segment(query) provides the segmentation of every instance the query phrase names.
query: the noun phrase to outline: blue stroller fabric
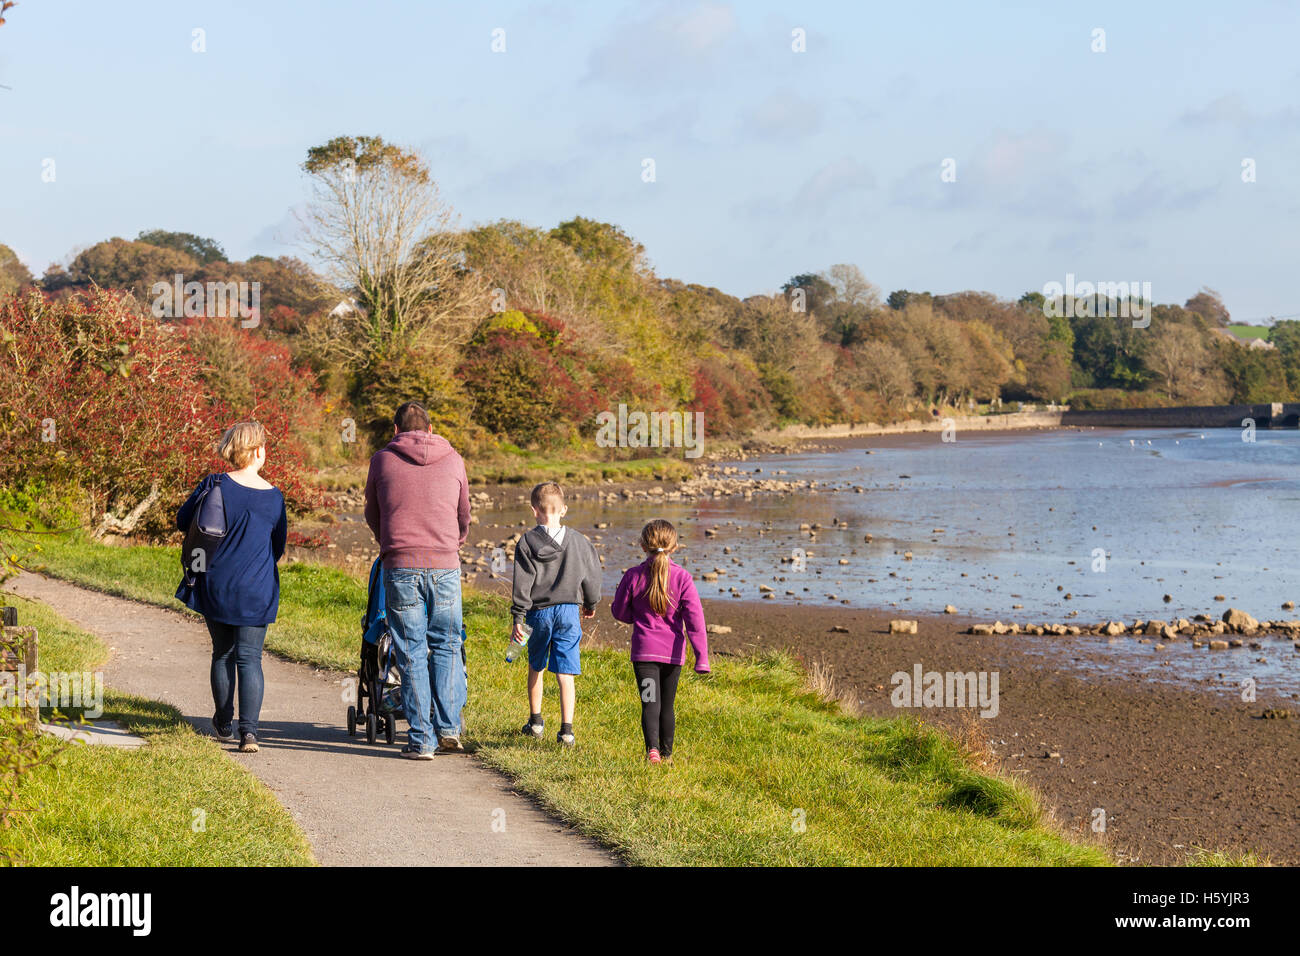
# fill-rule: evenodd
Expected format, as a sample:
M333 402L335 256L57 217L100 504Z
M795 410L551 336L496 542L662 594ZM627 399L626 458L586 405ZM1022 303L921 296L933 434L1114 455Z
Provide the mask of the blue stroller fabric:
M363 639L368 643L375 644L386 629L386 612L381 560L376 557L370 572L368 590L368 607L362 619Z

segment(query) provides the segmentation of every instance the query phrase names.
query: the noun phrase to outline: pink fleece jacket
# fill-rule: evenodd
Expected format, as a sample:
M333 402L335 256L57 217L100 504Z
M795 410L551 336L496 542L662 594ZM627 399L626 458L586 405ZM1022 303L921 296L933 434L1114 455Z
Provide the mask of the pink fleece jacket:
M631 659L681 665L685 663L685 645L688 638L695 654L695 671L706 674L710 670L705 622L699 595L689 572L670 561L668 587L669 608L667 616L657 614L651 607L647 596L652 558L648 557L645 562L625 571L612 602L611 611L615 619L632 625Z
M448 569L460 567L459 549L467 537L470 520L468 483L463 459L443 437L428 432L412 431L397 434L387 446L372 456L365 492L365 519L380 544L384 568L423 568Z

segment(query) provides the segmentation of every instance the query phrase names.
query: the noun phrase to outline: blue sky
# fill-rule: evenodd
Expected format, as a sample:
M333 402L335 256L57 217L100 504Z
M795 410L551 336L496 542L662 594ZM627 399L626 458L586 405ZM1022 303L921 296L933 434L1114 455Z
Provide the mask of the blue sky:
M774 3L214 2L21 2L0 29L0 125L0 236L37 272L97 240L165 227L217 238L233 258L294 252L292 211L308 194L300 165L308 148L341 133L374 134L421 149L464 225L511 217L546 227L578 214L617 223L642 242L659 273L745 295L773 290L792 274L852 262L882 289L983 290L1009 297L1063 279L1151 281L1156 302L1183 301L1204 284L1220 290L1235 318L1300 314L1300 291L1290 285L1300 249L1300 68L1294 57L1300 10L1287 3L998 3ZM956 183L939 179L946 158L956 160ZM806 30L806 53L791 50L794 29ZM1255 160L1257 182L1241 182L1245 158ZM642 182L643 159L655 160L656 182ZM205 30L206 53L191 51L195 28ZM490 49L495 28L505 29L505 53ZM1105 52L1092 52L1096 27L1105 30ZM54 160L55 182L41 181L46 159Z

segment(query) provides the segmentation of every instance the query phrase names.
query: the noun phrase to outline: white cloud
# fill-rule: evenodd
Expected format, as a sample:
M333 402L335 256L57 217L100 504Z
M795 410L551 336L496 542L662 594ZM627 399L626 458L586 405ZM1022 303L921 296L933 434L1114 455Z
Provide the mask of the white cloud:
M737 34L737 21L730 5L704 1L685 11L678 5L660 3L642 19L625 19L617 25L611 35L590 53L586 80L616 86L624 90L649 94L661 91L666 85L693 84L711 76L719 53Z
M824 211L834 202L842 201L852 194L872 189L875 185L875 178L871 170L853 158L847 156L823 166L811 175L799 189L794 199L797 206L815 211Z
M779 140L789 140L810 135L820 129L822 124L822 108L816 101L799 96L789 91L781 91L769 95L760 103L744 115L742 122L742 131L751 136L762 139Z

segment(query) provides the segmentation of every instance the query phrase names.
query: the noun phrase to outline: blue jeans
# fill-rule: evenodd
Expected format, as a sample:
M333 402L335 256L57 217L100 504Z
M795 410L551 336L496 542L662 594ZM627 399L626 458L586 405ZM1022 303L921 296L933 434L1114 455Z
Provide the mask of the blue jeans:
M264 692L264 683L261 660L267 627L238 626L205 619L213 644L210 680L215 709L214 721L223 727L233 720L236 685L238 690L240 736L249 733L256 735Z
M402 681L403 708L409 724L408 739L411 746L424 752L436 749L438 736L459 736L467 686L461 654L462 640L462 615L460 569L384 568L383 573L387 623L392 634Z

